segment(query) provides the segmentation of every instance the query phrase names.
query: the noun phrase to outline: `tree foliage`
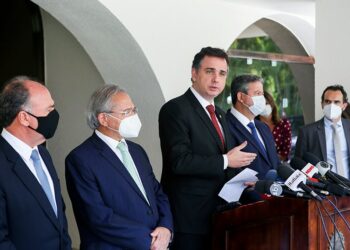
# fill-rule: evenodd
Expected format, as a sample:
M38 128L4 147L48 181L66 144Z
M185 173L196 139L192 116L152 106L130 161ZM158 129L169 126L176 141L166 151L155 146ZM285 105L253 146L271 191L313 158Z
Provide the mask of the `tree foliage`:
M230 58L229 73L224 91L216 99L216 104L225 110L229 109L231 105L227 103L227 97L230 96L230 88L233 78L242 74L254 74L260 76L264 79L264 89L270 93L273 96L281 116L285 116L290 118L292 122L293 134L296 134L296 128L303 124L301 103L296 82L288 64L283 62L277 62L277 66L272 66L271 61L259 60L253 60L252 64L247 64L247 59L237 58ZM254 38L238 39L231 45L230 49L235 49L251 51L255 51L277 53L281 53L281 51L269 37L256 37ZM283 99L288 103L288 107L282 107Z

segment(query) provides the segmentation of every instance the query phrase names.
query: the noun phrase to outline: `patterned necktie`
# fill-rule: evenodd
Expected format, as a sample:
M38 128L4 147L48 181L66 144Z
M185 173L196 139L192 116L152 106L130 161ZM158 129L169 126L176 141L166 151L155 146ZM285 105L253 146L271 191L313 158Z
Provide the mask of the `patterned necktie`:
M57 217L57 209L56 205L54 201L53 195L51 191L48 179L42 167L38 151L37 150L33 150L30 158L33 162L34 167L40 183L42 188L44 191Z
M122 154L123 162L124 165L127 170L136 184L147 201L149 205L149 203L144 187L142 183L136 167L132 158L124 143L125 142L122 142L118 143L117 147L121 153Z
M266 157L267 157L266 150L261 141L259 137L255 126L253 122L249 122L247 125L251 130L251 132L253 136L259 147L265 156Z
M216 130L218 134L222 145L221 146L223 150L225 147L225 143L223 135L217 120L215 112L215 107L212 105L208 105L206 108L208 111L210 115L212 123Z
M337 124L332 124L333 135L334 153L336 164L337 173L342 176L345 176L344 169L342 161L343 157L342 156L341 146L340 141L339 134L337 131Z

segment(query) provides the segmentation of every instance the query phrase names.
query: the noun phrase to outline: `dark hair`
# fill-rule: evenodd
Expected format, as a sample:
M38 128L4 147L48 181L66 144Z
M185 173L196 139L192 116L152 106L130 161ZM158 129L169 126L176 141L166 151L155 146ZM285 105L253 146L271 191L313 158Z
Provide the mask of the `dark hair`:
M277 107L273 98L271 94L270 94L266 91L264 91L264 96L267 101L271 106L272 110L272 114L271 119L274 125L278 124L279 120L280 122L280 116L279 118Z
M25 87L24 82L28 80L32 80L33 79L26 76L16 76L5 83L2 91L0 94L0 128L5 128L11 124L19 112L26 106L28 106L29 96L29 90Z
M200 68L201 62L205 56L222 58L226 60L227 64L228 65L229 65L229 61L227 53L223 50L219 48L205 47L206 48L202 48L195 56L192 63L192 68L196 69L197 70Z
M323 92L321 98L321 102L325 101L324 100L324 96L326 92L326 91L330 90L331 91L341 91L341 92L343 96L343 103L347 103L348 101L347 94L342 85L335 84L337 85L331 85L327 87L326 88Z
M254 82L258 81L262 83L263 84L264 82L262 78L260 77L259 76L246 74L247 75L241 75L236 77L232 80L231 87L231 92L232 104L235 105L237 101L237 93L240 92L247 94L248 88L248 84Z

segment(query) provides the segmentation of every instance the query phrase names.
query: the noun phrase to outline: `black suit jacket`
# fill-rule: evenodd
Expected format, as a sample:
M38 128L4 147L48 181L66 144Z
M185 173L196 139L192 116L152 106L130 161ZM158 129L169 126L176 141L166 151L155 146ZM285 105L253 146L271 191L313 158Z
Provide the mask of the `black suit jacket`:
M298 138L296 143L295 154L296 157L302 157L304 153L309 152L313 154L323 161L327 161L327 157L326 140L324 122L324 118L315 122L307 125L303 127L299 130ZM349 149L350 151L350 121L346 119L342 119L342 123L344 130L345 135L348 149L348 154L350 154Z
M272 169L276 169L279 163L279 160L273 136L270 130L266 124L257 120L254 121L256 128L259 132L264 142L266 150L266 154L264 154L253 136L229 110L226 115L226 117L232 138L234 143L238 145L247 140L248 144L242 151L256 153L257 157L248 167L258 172L257 176L260 180L264 178L268 170Z
M45 250L66 250L71 249L71 242L67 230L67 223L64 211L64 204L61 195L59 180L54 168L51 158L47 150L42 146L38 146L40 154L47 167L53 182L57 206L57 218L46 195L41 186L24 162L21 157L1 135L0 137L0 249L11 249L24 250L28 249Z
M159 131L163 160L163 169L161 181L165 191L168 195L173 213L176 232L199 234L205 234L209 232L213 213L220 201L218 194L224 183L237 172L229 168L224 171L224 166L223 153L220 146L221 142L219 137L208 115L190 90L188 90L185 94L169 101L161 108L159 116ZM225 119L225 113L216 106L216 111L217 117L222 127L227 150L232 148L232 143L228 133L228 128Z

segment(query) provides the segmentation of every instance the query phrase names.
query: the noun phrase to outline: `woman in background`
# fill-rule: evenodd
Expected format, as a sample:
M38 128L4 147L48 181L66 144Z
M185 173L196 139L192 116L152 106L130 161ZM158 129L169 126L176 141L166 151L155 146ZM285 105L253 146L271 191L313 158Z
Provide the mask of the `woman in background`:
M264 95L266 102L266 108L263 113L262 112L258 118L261 122L262 121L268 125L273 135L275 142L277 152L281 161L287 161L291 150L291 139L292 135L291 130L291 124L289 120L285 118L280 118L278 114L277 108L272 96L268 92L264 91Z

